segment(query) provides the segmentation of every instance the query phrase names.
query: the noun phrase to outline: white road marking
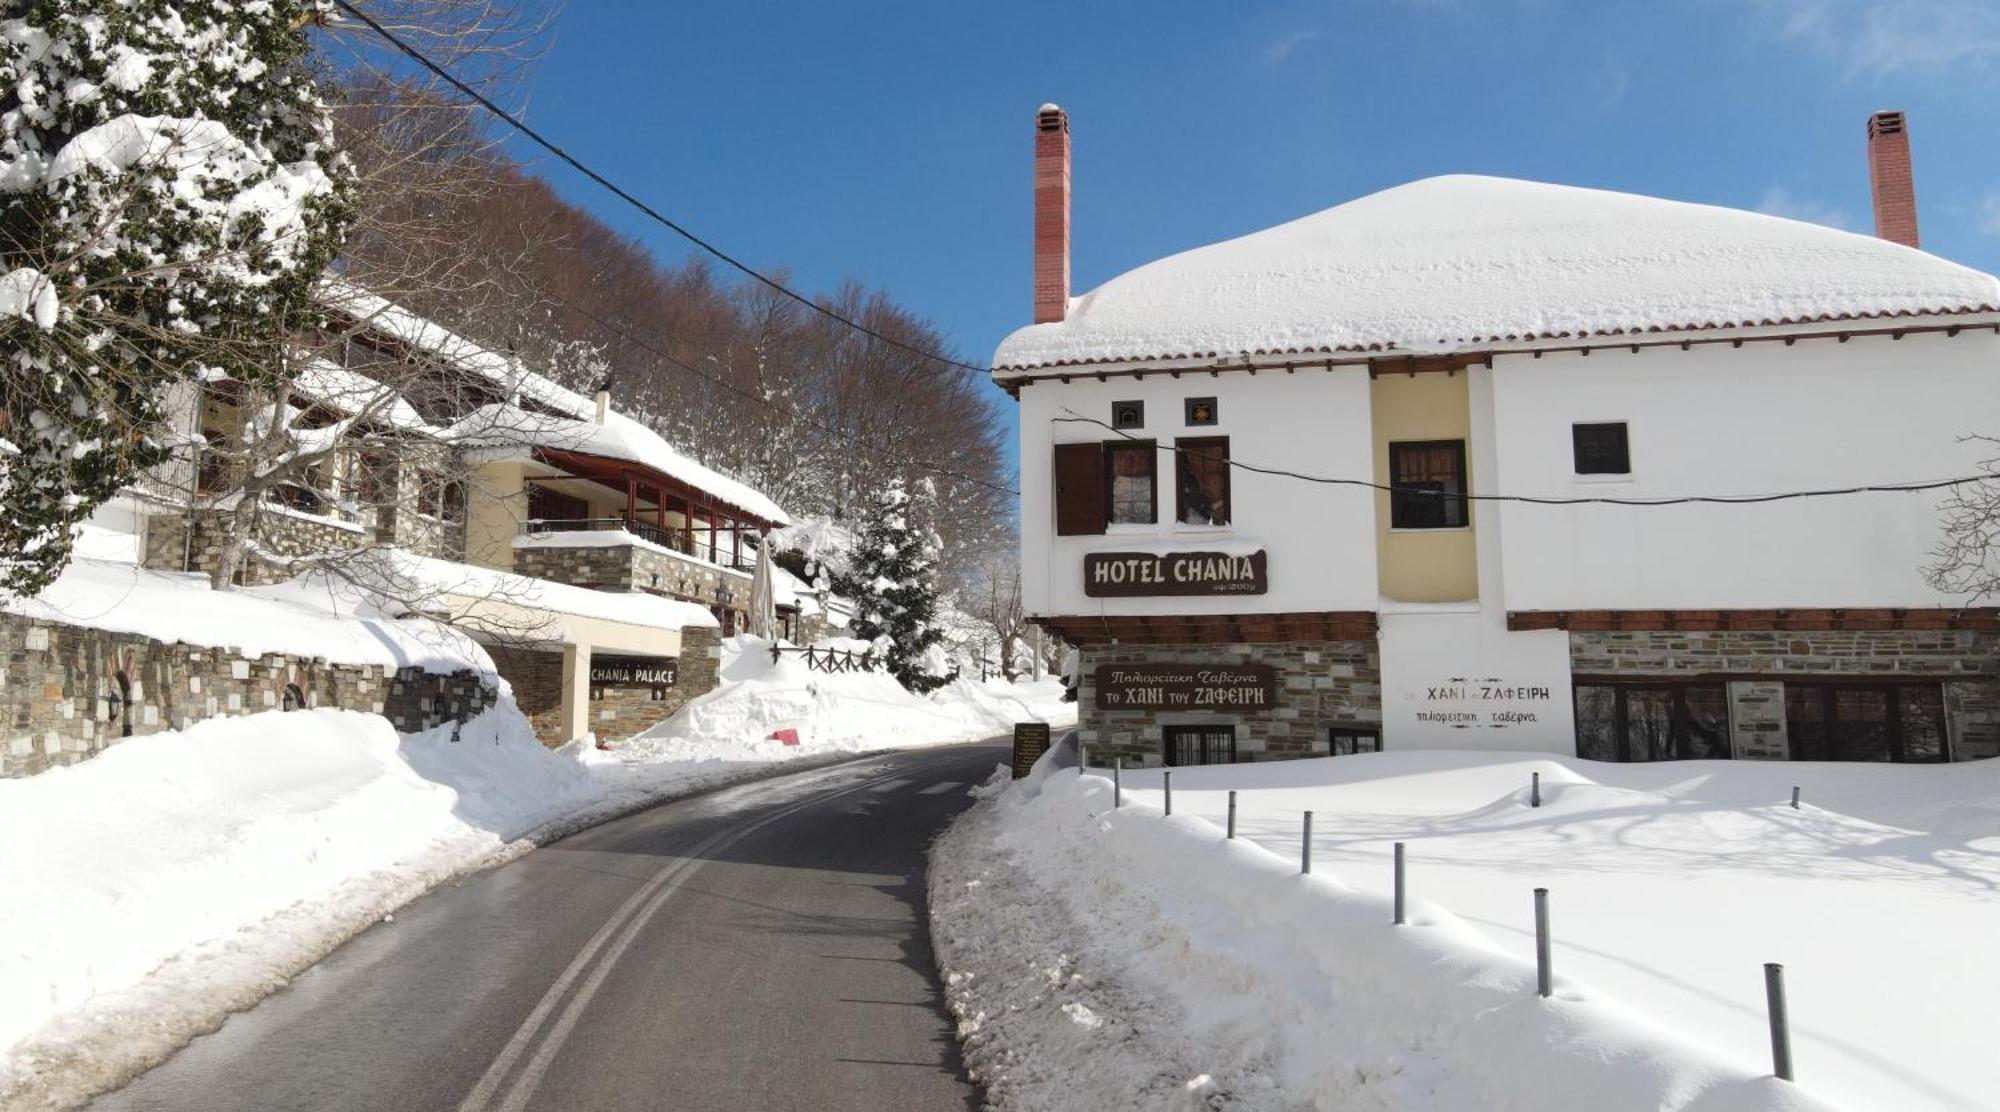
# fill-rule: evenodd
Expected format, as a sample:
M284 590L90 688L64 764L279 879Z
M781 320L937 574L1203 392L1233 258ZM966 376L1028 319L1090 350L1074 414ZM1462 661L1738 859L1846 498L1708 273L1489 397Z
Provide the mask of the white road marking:
M519 1112L532 1097L548 1067L613 966L654 913L703 864L706 856L768 825L820 803L874 788L887 777L870 780L837 791L811 796L746 825L726 829L706 839L667 864L625 902L590 939L546 993L459 1106L459 1112L482 1112L497 1094L516 1061L535 1042L535 1035L570 985L585 972L614 933L618 938L569 1002L499 1106L500 1112ZM797 784L774 784L772 790L795 788Z
M944 794L953 790L963 788L966 782L958 781L942 781L921 789L920 794L929 795L935 795Z

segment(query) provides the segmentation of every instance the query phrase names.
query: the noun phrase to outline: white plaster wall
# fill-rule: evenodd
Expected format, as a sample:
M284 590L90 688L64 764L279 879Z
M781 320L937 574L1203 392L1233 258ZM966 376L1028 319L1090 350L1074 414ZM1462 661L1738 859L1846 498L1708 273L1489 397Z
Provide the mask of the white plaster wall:
M1051 423L1065 407L1108 423L1113 401L1144 400L1148 425L1131 433L1166 443L1180 436L1228 435L1234 460L1309 473L1370 478L1372 469L1368 375L1363 367L1285 371L1184 373L1177 379L1163 373L1136 379L1041 381L1020 392L1023 577L1026 609L1038 615L1244 613L1375 609L1378 600L1373 495L1365 489L1318 486L1236 470L1232 475L1232 527L1192 529L1175 525L1171 455L1160 454L1158 526L1115 526L1104 536L1055 537L1051 446L1059 442L1105 441L1117 435L1096 425ZM1223 546L1232 551L1261 547L1269 553L1267 595L1196 598L1097 599L1083 594L1082 559L1089 552L1175 549L1202 550ZM1220 425L1194 428L1184 426L1184 398L1217 396Z
M1502 611L1465 607L1454 611L1441 608L1419 611L1387 611L1381 615L1380 649L1384 751L1406 749L1490 749L1574 754L1575 745L1567 633L1560 631L1509 632ZM1464 715L1464 726L1448 721Z
M1985 452L1958 439L1971 432L2000 433L2000 340L1990 332L1943 334L1771 343L1599 351L1592 355L1502 356L1492 374L1497 466L1489 490L1546 495L1659 497L1701 493L1750 494L1873 483L1931 480L1977 473ZM1921 573L1937 540L1941 492L1878 494L1744 506L1687 506L1664 508L1503 506L1500 512L1502 594L1482 579L1482 598L1512 610L1918 606L1956 603L1926 587ZM1628 482L1595 481L1574 476L1570 429L1574 421L1629 421L1633 472Z

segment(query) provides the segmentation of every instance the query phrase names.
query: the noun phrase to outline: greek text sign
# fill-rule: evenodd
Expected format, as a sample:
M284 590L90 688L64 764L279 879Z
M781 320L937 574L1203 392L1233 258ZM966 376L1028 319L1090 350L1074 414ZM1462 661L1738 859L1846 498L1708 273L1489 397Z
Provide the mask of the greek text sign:
M1417 721L1459 729L1499 729L1538 723L1548 711L1554 695L1550 686L1512 684L1497 677L1451 677L1438 684L1423 687L1415 716Z
M1260 550L1247 555L1233 555L1216 552L1154 553L1094 553L1084 556L1085 594L1091 597L1192 596L1204 595L1258 595L1267 592L1266 552Z
M606 657L593 658L590 669L590 685L600 687L659 687L672 686L677 682L678 662L676 658L662 657Z
M1273 668L1263 665L1139 664L1108 664L1098 666L1094 672L1096 705L1102 709L1179 709L1262 712L1275 706L1276 678Z

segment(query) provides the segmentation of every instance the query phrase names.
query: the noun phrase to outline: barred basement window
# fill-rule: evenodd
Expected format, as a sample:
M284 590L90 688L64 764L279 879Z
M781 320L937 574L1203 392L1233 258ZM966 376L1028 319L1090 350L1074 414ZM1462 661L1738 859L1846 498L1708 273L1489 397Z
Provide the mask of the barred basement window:
M1463 440L1402 442L1389 444L1391 484L1391 527L1398 529L1432 529L1463 528L1468 524L1465 455Z
M1234 763L1236 758L1235 727L1230 725L1204 725L1163 726L1163 757L1168 766L1177 766Z
M1380 731L1370 728L1336 726L1329 729L1328 738L1328 756L1352 755L1362 753L1376 753L1381 751Z
M1574 470L1577 475L1624 475L1630 473L1628 425L1624 422L1603 422L1599 423L1578 423L1572 425Z

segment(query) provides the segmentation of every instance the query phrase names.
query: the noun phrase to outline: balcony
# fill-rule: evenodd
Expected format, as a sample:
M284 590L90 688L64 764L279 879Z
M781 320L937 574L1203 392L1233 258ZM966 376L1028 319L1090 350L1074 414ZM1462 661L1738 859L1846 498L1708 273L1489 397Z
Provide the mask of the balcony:
M521 574L587 588L612 591L646 591L730 610L741 610L748 604L751 564L718 547L714 562L706 558L708 545L690 542L688 532L622 516L526 521L514 542L514 570Z

